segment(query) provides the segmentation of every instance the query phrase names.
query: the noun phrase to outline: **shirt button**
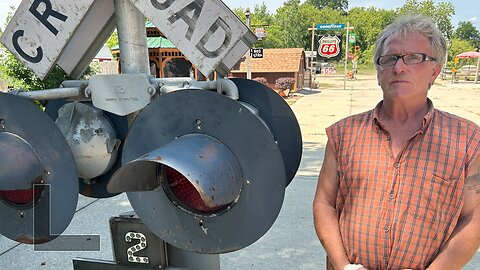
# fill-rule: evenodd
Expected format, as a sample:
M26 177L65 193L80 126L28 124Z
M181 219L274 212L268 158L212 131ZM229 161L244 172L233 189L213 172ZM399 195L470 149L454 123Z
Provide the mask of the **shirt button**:
M388 261L388 257L386 256L384 256L383 259L386 263Z
M385 233L388 233L389 231L389 226L385 226L384 229Z
M389 198L391 200L395 199L394 198L394 194L392 193L390 193Z
M398 169L400 165L397 161L395 164L394 162L394 167Z

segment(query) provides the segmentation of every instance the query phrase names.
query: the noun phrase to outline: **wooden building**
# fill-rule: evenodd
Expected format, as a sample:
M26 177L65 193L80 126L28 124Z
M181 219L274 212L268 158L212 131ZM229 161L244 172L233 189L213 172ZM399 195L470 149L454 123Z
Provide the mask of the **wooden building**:
M268 86L273 89L275 89L275 82L278 78L285 77L290 77L295 79L295 84L292 90L294 91L303 88L304 80L304 75L306 68L306 63L305 52L303 48L284 48L280 49L263 49L263 58L251 58L251 78L254 79L258 77L263 77L267 79ZM246 58L244 57L237 66L234 67L230 72L230 77L242 78L246 78Z
M172 42L165 37L161 31L150 22L146 22L145 27L146 27L148 54L149 54L150 72L153 76L162 78L171 77L193 77L198 80L206 80L205 76L203 76L180 50L175 47ZM112 49L112 52L116 57L118 61L121 57L118 45ZM120 64L118 69L121 69ZM213 79L213 74L210 79Z

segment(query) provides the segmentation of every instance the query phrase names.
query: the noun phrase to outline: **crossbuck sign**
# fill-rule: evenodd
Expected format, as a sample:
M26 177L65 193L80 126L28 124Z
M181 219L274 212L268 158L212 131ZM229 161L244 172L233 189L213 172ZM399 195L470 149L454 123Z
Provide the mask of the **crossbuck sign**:
M40 78L44 79L55 64L59 64L69 75L76 77L85 69L111 33L115 24L113 0L23 0L3 34L0 41L9 50ZM203 74L207 75L216 70L221 76L225 76L257 39L254 33L239 20L232 11L219 0L130 0L132 4L158 27L174 45L176 45ZM79 57L72 57L73 53Z

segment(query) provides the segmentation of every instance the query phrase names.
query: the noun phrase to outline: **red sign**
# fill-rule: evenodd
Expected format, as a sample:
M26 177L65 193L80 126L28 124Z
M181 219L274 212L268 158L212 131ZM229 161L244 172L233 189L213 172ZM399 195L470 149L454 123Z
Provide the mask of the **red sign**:
M326 59L337 58L340 54L341 50L340 46L341 40L339 37L334 35L335 36L322 36L319 40L319 42L318 53L321 58L328 58Z

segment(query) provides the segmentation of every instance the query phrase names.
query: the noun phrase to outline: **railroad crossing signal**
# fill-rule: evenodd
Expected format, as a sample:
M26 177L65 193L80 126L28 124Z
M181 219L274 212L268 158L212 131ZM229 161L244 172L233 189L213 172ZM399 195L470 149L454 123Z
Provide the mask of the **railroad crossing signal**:
M0 190L0 216L7 217L0 227L0 233L16 241L36 244L52 240L68 226L75 210L79 181L96 192L84 194L101 197L127 192L130 203L143 223L157 236L178 248L200 253L221 253L237 250L253 243L269 229L279 213L286 188L295 175L301 159L302 145L299 124L287 103L269 88L257 82L243 79L219 79L215 81L198 82L190 78L153 78L140 72L130 74L93 76L87 81L64 81L61 88L29 93L0 94L0 146ZM86 67L83 61L65 56L65 52L72 48L87 48L88 54L97 47L97 41L86 45L79 37L91 30L96 39L110 35L85 20L85 15L94 21L106 15L103 25L113 26L111 19L126 10L134 10L133 5L156 24L184 53L203 72L209 73L215 70L222 76L244 55L255 40L254 36L219 0L191 1L176 0L160 1L115 1L114 10L107 4L110 0L59 1L55 0L24 0L0 40L40 77L44 78L55 63L69 65L73 74ZM51 101L44 112L36 108L27 98ZM100 1L105 14L92 12ZM39 30L50 38L35 36L28 32ZM121 53L142 51L133 45ZM129 237L144 243L139 233ZM131 260L149 261L137 254ZM123 27L126 21L121 17L116 17Z
M40 78L44 79L55 64L59 64L68 74L75 78L79 77L109 36L115 27L114 0L23 0L0 39L0 42ZM131 2L139 10L157 26L184 54L204 74L209 74L215 70L222 76L226 76L228 72L252 45L257 39L254 33L247 28L220 0L190 1L171 1L144 0Z

